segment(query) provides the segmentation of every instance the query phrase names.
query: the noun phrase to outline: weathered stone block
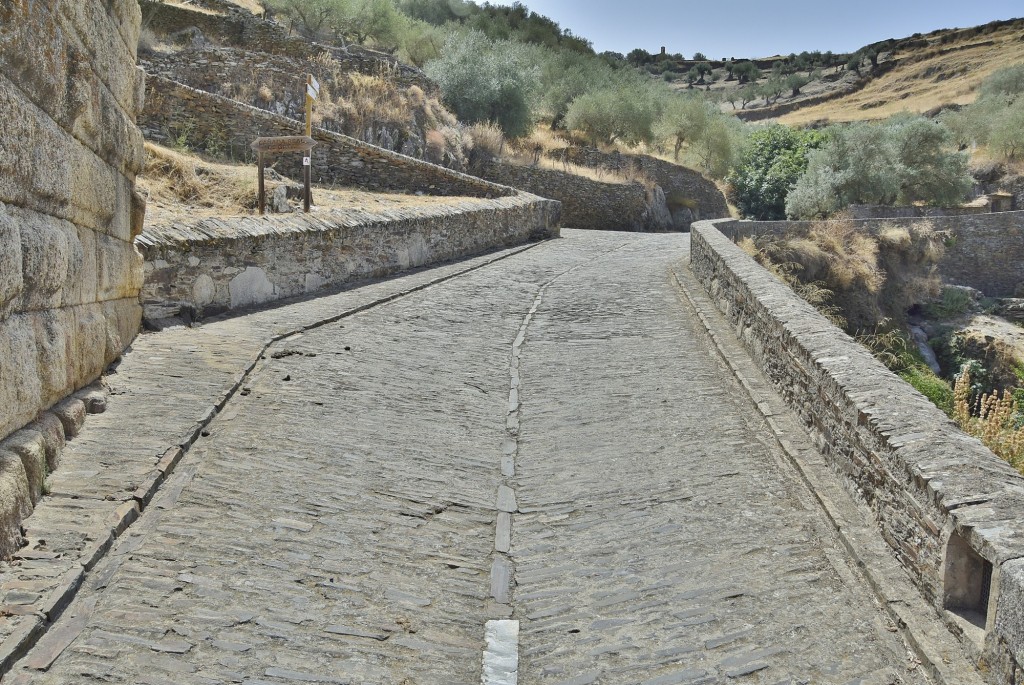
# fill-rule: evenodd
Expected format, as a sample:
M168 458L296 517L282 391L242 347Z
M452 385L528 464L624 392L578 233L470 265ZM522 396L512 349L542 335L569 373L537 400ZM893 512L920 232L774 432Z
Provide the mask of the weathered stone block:
M79 239L77 229L68 222L31 211L15 210L14 215L19 224L23 266L24 291L21 309L24 311L59 307L65 304L65 293L68 300L78 299L81 288L79 282L84 256L83 247Z
M101 301L116 300L138 296L143 284L143 261L141 255L132 243L102 235L97 235L97 299Z
M36 365L36 344L31 317L24 315L14 315L0 322L0 435L4 436L28 423L40 408L41 387Z
M106 344L104 362L104 366L108 365L120 357L122 353L132 342L140 330L142 317L142 309L137 298L103 302L103 316L106 323Z
M0 450L0 557L7 558L20 549L22 541L21 530L21 521L31 513L33 508L29 488L28 479L20 457L8 451Z
M101 304L79 306L73 309L77 334L75 338L71 362L73 371L70 378L73 382L68 389L69 392L86 385L98 378L106 365L106 322L103 316Z
M62 453L66 443L66 438L63 425L56 416L48 412L43 412L27 429L40 433L43 437L47 466L49 472L56 470L60 462Z
M0 444L0 453L6 450L16 454L21 460L25 471L32 503L37 503L41 497L47 472L46 444L42 433L36 430L24 429L14 433Z
M74 438L79 434L85 423L86 415L87 414L84 403L79 398L71 397L59 403L50 410L60 421L64 429L65 436L68 438Z
M73 370L71 362L73 358L76 333L73 309L56 309L35 312L30 315L32 321L37 350L36 371L40 384L40 403L42 407L48 407L62 398L71 390L75 379L68 376Z
M48 214L126 240L130 240L130 217L132 182L113 168L71 135L56 125L47 115L25 99L0 70L0 120L4 121L5 133L0 139L0 201ZM30 153L26 153L25 141L31 141Z
M0 318L7 316L13 309L19 300L23 290L22 261L22 256L20 234L15 218L5 205L0 204Z

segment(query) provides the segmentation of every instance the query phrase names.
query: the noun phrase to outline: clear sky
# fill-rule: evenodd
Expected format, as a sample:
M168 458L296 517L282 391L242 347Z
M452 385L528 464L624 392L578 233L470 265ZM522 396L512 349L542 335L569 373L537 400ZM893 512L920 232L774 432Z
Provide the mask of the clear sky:
M670 53L681 53L688 57L698 50L713 59L732 56L759 57L805 51L851 52L867 44L889 38L900 38L941 28L970 27L998 19L1024 17L1024 1L1015 0L700 0L521 0L527 7L558 22L563 27L594 42L595 50L626 53L638 46L655 53L664 45ZM498 0L495 4L511 5L513 0Z

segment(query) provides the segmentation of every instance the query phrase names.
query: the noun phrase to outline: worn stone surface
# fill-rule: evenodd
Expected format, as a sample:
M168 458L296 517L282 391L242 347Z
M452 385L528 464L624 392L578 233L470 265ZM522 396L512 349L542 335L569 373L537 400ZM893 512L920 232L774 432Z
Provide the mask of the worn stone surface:
M519 621L518 680L524 683L723 682L746 675L762 682L926 682L895 632L887 631L868 585L851 567L813 499L781 459L733 376L717 364L670 278L669 268L687 255L687 236L566 231L566 236L338 321L333 319L359 302L430 282L429 272L223 321L142 337L112 377L110 404L70 445L49 497L29 520L29 554L61 553L53 558L25 558L0 577L0 586L66 576L91 527L133 490L124 483L146 472L192 425L197 441L152 502L92 572L50 640L24 664L52 664L44 673L19 666L13 675L44 684L93 679L121 682L481 682L486 625L494 619ZM512 617L491 599L497 492L506 482L515 488L509 585ZM257 366L200 436L197 412L254 360ZM502 475L510 436L518 437L515 476ZM258 361L266 336L282 329L302 332L272 345ZM510 422L510 377L516 380L516 422Z

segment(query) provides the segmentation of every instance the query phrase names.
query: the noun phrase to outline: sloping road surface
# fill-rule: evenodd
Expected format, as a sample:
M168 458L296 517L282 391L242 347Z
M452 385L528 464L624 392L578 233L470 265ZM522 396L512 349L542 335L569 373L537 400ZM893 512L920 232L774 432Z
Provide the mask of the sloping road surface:
M715 355L670 273L687 259L688 236L565 232L566 236L435 286L280 342L270 349L148 509L96 568L55 630L77 638L52 662L37 655L35 671L22 664L11 676L46 685L69 683L372 683L406 685L515 682L530 685L725 683L878 685L926 682L805 488L776 450L751 401ZM481 670L488 625L494 634L488 668Z

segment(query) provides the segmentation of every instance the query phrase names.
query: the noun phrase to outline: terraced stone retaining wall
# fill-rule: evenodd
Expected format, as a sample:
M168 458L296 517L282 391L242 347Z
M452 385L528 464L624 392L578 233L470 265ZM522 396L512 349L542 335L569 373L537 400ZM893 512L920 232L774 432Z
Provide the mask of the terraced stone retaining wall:
M159 0L139 0L144 14L146 27L158 36L163 37L195 27L206 37L222 44L243 48L250 53L268 53L303 59L311 59L325 52L330 54L344 69L370 75L376 75L385 72L389 78L407 87L415 84L429 92L435 92L438 88L421 70L400 62L391 55L359 46L353 45L342 48L317 44L296 36L291 36L286 28L277 23L253 16L250 12L227 2L201 2L208 11L202 11L185 6L168 4Z
M149 140L178 140L197 150L209 150L215 142L220 155L231 154L242 160L252 160L251 142L258 137L304 135L304 125L300 122L158 77L152 77L147 80L146 106L140 118L140 125ZM314 183L358 187L370 190L388 190L408 193L419 192L430 195L477 197L500 197L514 194L513 189L394 152L339 134L315 128L312 136L318 143L312 152ZM302 159L299 153L267 159L279 172L295 179L302 179Z
M853 223L863 231L876 232L886 225L908 226L917 223L930 223L934 229L947 234L945 254L937 267L944 282L972 287L991 297L1012 297L1018 292L1024 293L1024 211L948 216L857 220ZM767 234L778 235L790 235L806 232L817 222L799 221L744 221L736 223L734 231L749 235Z
M697 222L692 232L692 270L754 358L790 406L802 417L819 448L853 493L870 507L881 533L922 593L979 661L993 683L1019 683L1024 661L1024 520L1024 478L975 439L964 434L934 405L872 357L864 348L832 324L736 246L731 237L750 228L739 222Z
M653 157L638 154L606 153L591 147L571 147L552 152L551 157L582 166L609 169L623 172L633 169L657 184L663 189L674 217L677 228L687 230L693 221L723 218L728 218L730 214L725 197L713 182L705 178L697 171Z
M489 200L477 199L379 214L348 210L334 215L324 210L312 214L204 220L190 225L150 227L136 240L146 259L146 281L142 298L149 305L192 308L198 316L310 293L356 280L383 276L411 268L559 235L559 203L524 194Z
M20 544L19 524L41 495L44 473L55 466L66 433L73 433L73 421L67 425L44 411L97 378L137 335L141 313L138 296L142 281L142 259L131 243L143 223L144 204L134 191L135 176L142 166L142 137L134 123L143 101L143 74L134 67L141 13L135 0L77 0L73 2L10 0L0 4L0 244L0 440L0 484L0 558L6 558Z
M488 160L474 166L473 171L485 179L562 202L562 221L564 225L576 228L598 230L639 231L663 231L672 229L672 223L661 189L650 190L640 183L618 184L601 182L579 175L549 169L516 165Z

